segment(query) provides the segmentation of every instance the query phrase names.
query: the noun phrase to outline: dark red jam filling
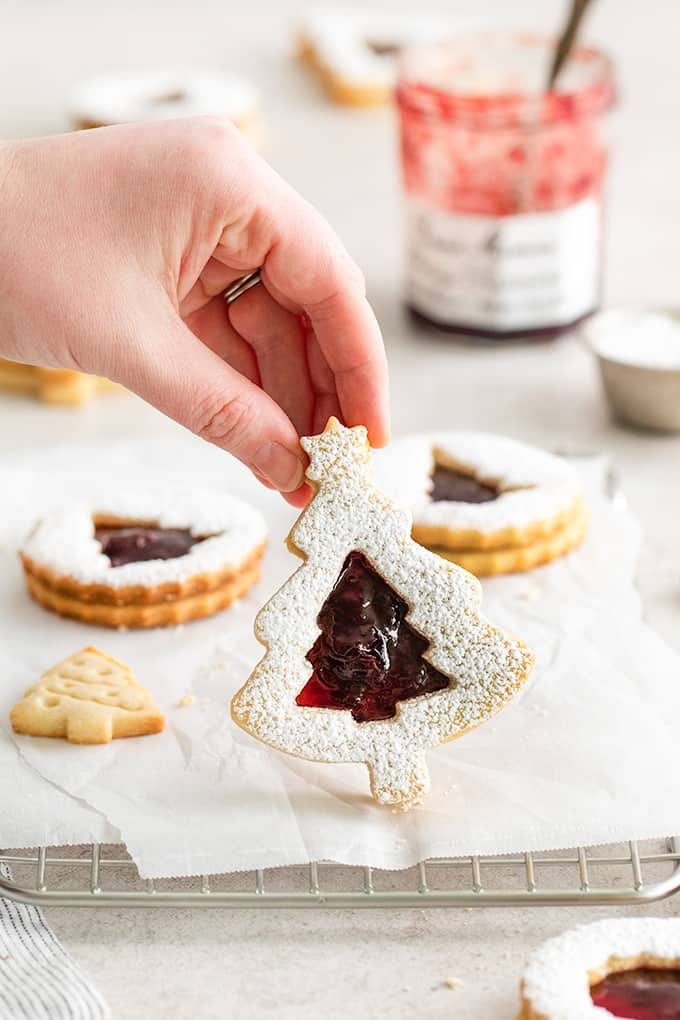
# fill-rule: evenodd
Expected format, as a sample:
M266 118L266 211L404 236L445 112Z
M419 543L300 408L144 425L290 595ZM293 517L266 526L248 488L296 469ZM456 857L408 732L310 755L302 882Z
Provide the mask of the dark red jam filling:
M432 501L450 501L470 503L482 503L495 500L500 495L500 491L497 487L488 485L479 481L473 476L451 468L435 465L432 475L433 485L430 497Z
M590 989L591 998L595 1005L606 1010L613 1016L629 1018L627 1020L680 1020L680 970L665 969L640 968L611 974Z
M110 560L112 568L131 563L157 559L167 560L183 556L196 544L204 540L204 537L194 537L189 529L172 529L135 526L124 526L120 527L95 527L95 539L100 542L102 551Z
M317 619L321 632L306 658L314 666L312 676L295 700L299 706L349 710L356 721L360 723L395 717L397 702L445 689L454 683L421 657L430 644L406 622L407 604L372 567L362 552L353 551L347 558L336 583L321 609Z
M398 43L376 39L372 40L368 39L366 43L371 52L378 56L382 56L391 57L396 56L399 52L401 47Z

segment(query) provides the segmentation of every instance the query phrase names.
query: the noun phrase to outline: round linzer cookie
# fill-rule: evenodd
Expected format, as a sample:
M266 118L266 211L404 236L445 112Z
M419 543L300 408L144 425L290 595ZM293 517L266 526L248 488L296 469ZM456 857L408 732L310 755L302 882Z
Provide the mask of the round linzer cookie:
M413 538L480 576L529 569L566 553L581 542L587 526L587 515L582 498L579 480L572 467L558 456L506 437L480 433L453 432L409 437L395 442L382 456L378 467L380 482L395 500L413 511Z
M524 972L521 985L522 1007L517 1020L604 1020L608 1017L620 1017L629 1020L678 1020L680 1016L680 919L630 918L605 920L578 927L547 941L532 955Z
M91 505L79 504L53 512L38 522L20 552L29 593L43 606L61 615L98 625L137 628L176 624L213 614L229 606L259 579L267 532L263 518L254 508L225 494L193 489L189 491L154 491L111 497Z
M177 66L142 70L126 70L99 74L85 80L75 88L69 104L72 121L78 129L205 115L223 116L230 120L246 135L257 135L259 98L256 87L247 79L204 68Z
M451 19L425 12L407 13L393 10L383 11L331 7L308 10L302 20L298 34L298 53L301 60L316 72L332 100L340 104L363 107L384 105L391 99L396 81L398 53L404 46L445 36L454 27Z
M346 428L332 417L323 434L301 440L311 462L306 475L315 493L289 535L289 549L305 561L257 615L254 633L267 652L231 704L235 722L263 742L299 757L322 762L360 762L368 766L372 793L378 802L406 810L421 801L430 787L425 752L483 723L510 702L530 674L535 657L523 643L489 623L480 613L481 587L473 576L412 541L410 517L372 484L368 439L364 427Z

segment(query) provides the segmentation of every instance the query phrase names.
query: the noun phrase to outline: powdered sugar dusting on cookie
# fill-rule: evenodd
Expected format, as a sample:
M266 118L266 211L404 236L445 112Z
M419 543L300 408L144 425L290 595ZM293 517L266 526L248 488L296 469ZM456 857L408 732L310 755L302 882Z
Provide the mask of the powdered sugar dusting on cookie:
M613 971L648 966L680 967L680 919L637 918L609 919L578 927L547 941L532 956L523 974L522 991L524 1002L532 1009L528 1015L544 1017L548 1020L604 1020L611 1013L593 1004L589 991L590 985Z
M387 12L354 10L338 8L326 8L322 10L309 10L304 16L301 27L301 34L307 44L312 46L316 57L324 67L348 84L359 86L390 86L396 81L396 66L395 51L404 46L437 38L451 29L452 23L450 19L430 14L410 14L391 10Z
M424 751L484 721L510 701L530 672L534 656L519 642L493 627L479 613L481 586L470 574L419 546L410 537L411 518L371 483L367 434L364 428L345 429L332 418L323 435L302 440L311 461L308 476L318 491L293 528L288 543L306 561L264 607L256 619L255 634L268 651L232 704L234 720L266 743L299 756L324 762L365 762L369 768L375 798L405 808L421 800L429 785ZM424 656L439 670L457 683L453 687L400 702L395 718L357 724L348 711L301 707L294 700L310 678L311 668L305 657L319 634L317 614L336 581L349 551L361 551L381 577L409 604L408 622L431 642Z
M114 494L91 505L82 503L57 510L40 520L22 547L22 554L39 566L49 568L55 575L73 579L82 584L104 584L113 588L123 588L134 585L152 587L169 582L183 582L198 574L222 571L232 566L236 571L266 539L267 529L262 515L247 503L224 494L205 490L148 489ZM150 522L161 528L187 528L196 537L211 536L192 547L185 555L165 560L150 560L113 567L94 536L95 529L93 515L128 521Z
M550 520L570 511L580 494L580 484L575 471L566 461L545 451L504 436L470 432L450 432L412 436L396 441L378 458L376 467L379 483L398 503L411 509L416 526L449 528L453 531L478 531L486 534L511 528L524 528L538 522ZM482 503L431 501L432 472L436 461L466 469L479 480L494 483L502 490L496 499Z
M116 124L138 121L160 120L209 114L225 116L237 121L255 115L259 96L254 85L246 79L206 68L179 65L170 67L100 73L78 84L70 100L71 111L74 118L87 123Z

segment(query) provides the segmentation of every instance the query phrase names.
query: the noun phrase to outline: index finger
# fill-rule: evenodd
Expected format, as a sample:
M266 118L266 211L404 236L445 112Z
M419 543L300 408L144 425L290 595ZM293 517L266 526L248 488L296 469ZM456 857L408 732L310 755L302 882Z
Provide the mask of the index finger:
M340 407L346 425L366 425L371 443L375 447L384 446L389 439L388 376L384 346L380 329L372 309L366 297L363 277L328 224L313 208L291 193L286 210L277 209L276 225L277 237L270 247L263 264L263 282L277 299L304 311L308 317L320 347L333 373Z

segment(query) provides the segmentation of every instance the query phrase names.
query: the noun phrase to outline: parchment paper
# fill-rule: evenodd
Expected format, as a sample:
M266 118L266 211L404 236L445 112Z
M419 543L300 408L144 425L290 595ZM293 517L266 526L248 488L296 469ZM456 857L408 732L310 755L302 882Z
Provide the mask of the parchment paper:
M319 858L398 869L430 856L537 850L680 833L676 774L678 755L676 721L680 714L680 659L644 623L632 578L640 539L634 520L598 496L591 471L589 501L594 517L585 547L563 560L530 573L486 581L484 607L488 617L522 637L537 653L537 668L522 694L491 723L429 754L433 791L425 805L405 816L379 807L369 800L366 771L361 765L313 765L262 746L231 724L228 702L262 652L251 633L253 613L298 563L281 544L294 516L277 497L261 489L239 465L203 444L178 434L177 440L57 449L1 459L2 522L0 526L0 636L4 677L0 686L0 845L15 846L123 840L144 877L180 876L300 863ZM239 605L211 620L147 632L116 632L58 619L28 601L15 548L36 515L70 496L141 479L216 485L249 499L263 510L273 532L263 580ZM102 747L76 747L64 742L13 736L6 720L10 707L46 667L90 642L129 663L169 716L166 731L158 736L121 741ZM191 707L177 707L186 692L197 696Z

